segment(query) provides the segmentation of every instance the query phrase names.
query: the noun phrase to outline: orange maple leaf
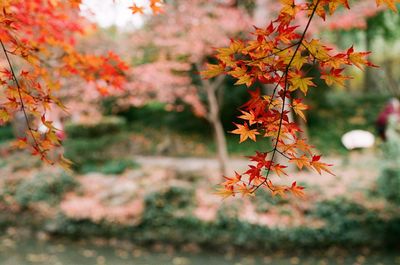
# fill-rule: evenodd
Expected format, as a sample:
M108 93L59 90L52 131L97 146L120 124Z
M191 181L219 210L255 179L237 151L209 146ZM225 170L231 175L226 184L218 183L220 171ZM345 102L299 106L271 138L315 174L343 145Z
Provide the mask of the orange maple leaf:
M384 3L392 10L396 12L397 12L397 6L396 8L395 0L376 0L377 7L378 6L379 6L383 3ZM396 2L400 2L399 0L396 1Z
M235 193L233 189L233 186L229 187L223 187L217 188L217 189L214 194L221 196L225 199L226 198L233 196L235 196Z
M297 163L296 164L299 169L302 169L305 165L305 167L309 167L310 165L310 163L308 157L305 155L300 156L302 157L294 157L290 158L289 162L293 163Z
M305 195L304 191L304 187L300 186L297 186L296 180L295 183L294 181L289 189L292 193L294 195L298 197L303 198Z
M221 74L225 71L225 67L221 65L217 64L218 65L212 64L208 64L208 63L206 64L207 68L206 70L200 72L200 73L203 77L207 79L212 78Z
M241 143L247 139L249 138L255 142L256 142L256 135L257 135L261 134L255 129L249 129L249 128L246 122L244 125L242 125L234 123L238 128L232 131L231 132L231 133L240 135L240 143Z
M330 171L327 167L330 166L332 166L332 164L329 164L323 163L319 161L321 156L314 155L312 158L311 162L310 160L310 165L320 174L323 172L321 171L325 171L334 176L336 175Z
M138 14L144 14L144 7L136 5L137 4L134 4L128 8L132 11L132 14L140 13Z

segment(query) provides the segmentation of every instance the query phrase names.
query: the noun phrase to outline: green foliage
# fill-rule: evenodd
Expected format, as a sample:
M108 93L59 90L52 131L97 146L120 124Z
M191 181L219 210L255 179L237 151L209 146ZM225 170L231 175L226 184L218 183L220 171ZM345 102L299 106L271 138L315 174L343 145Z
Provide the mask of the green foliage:
M73 166L77 171L81 170L84 165L92 165L96 166L103 165L107 162L111 160L120 158L126 153L129 148L129 135L125 134L118 134L116 135L106 135L101 137L91 138L80 138L72 139L70 138L66 140L64 145L65 149L65 156L72 160L74 162Z
M15 194L15 199L21 206L25 207L32 203L42 201L52 204L59 202L65 192L74 188L77 184L73 177L64 173L58 174L41 173L37 175L31 179L24 180L16 187Z
M377 186L379 195L380 195L389 201L397 204L400 205L400 167L387 167L382 170L377 182Z
M180 187L175 187L173 186L161 191L152 193L147 196L145 200L145 204L146 210L143 219L154 222L164 222L165 218L169 218L179 215L179 211L184 211L188 210L193 203L194 197L194 193L193 189L191 189Z
M383 197L389 201L394 203L400 206L400 126L395 118L392 117L389 121L388 127L386 131L387 142L383 146L383 157L381 173L377 181L377 189L379 194Z
M365 241L371 246L378 246L387 242L400 235L398 234L390 234L389 231L394 222L398 224L394 226L399 226L398 219L399 216L395 217L391 220L386 220L380 216L378 212L374 210L371 210L359 204L344 198L338 198L334 200L323 201L317 204L317 206L313 214L326 221L325 232L328 237L326 240L342 246L362 245Z
M126 111L119 114L123 117L136 129L145 124L147 128L159 129L168 128L174 131L184 133L195 133L200 131L204 134L211 134L211 130L207 121L204 119L195 116L191 111L190 106L185 106L184 110L180 112L170 111L165 110L165 105L161 103L152 102L141 108L132 107Z
M388 100L389 96L385 95L355 94L350 94L347 92L332 91L321 95L311 95L312 102L309 103L311 109L308 113L308 123L311 142L323 153L331 153L335 151L344 152L347 150L341 145L341 136L345 133L351 130L360 129L369 131L375 133L375 122L379 113ZM310 89L310 94L313 92Z
M124 119L117 117L105 117L100 123L92 125L78 124L69 124L66 129L68 137L64 143L65 151L65 156L72 160L74 169L81 171L84 166L93 168L99 166L108 168L106 171L109 171L109 166L115 168L115 164L104 165L108 162L119 159L122 156L128 152L130 145L129 135L124 131L125 123ZM125 165L119 165L120 169Z
M147 196L145 202L146 208L141 223L135 226L120 226L110 223L101 222L95 224L87 220L74 221L61 216L56 227L58 233L76 236L115 236L128 239L138 243L151 243L155 242L178 245L189 243L195 243L205 248L220 249L231 247L237 247L243 250L269 251L278 249L294 251L324 249L335 246L350 248L366 246L380 248L391 246L398 246L398 238L400 234L400 216L398 215L382 218L375 210L371 210L357 203L341 198L319 202L316 207L310 211L309 216L322 220L326 224L319 228L302 226L285 228L271 227L252 224L244 221L238 220L234 212L240 211L240 207L221 207L217 220L210 222L204 222L198 219L191 214L194 193L192 188L174 186L160 191L154 192Z
M80 171L83 173L94 172L99 172L108 175L114 175L121 174L126 170L132 168L138 168L139 166L137 163L131 160L123 159L119 160L115 160L107 161L105 164L96 166L97 165L91 164L84 164L81 169Z
M0 142L6 141L14 138L13 130L11 126L9 125L7 126L0 126Z
M102 118L101 122L94 124L86 124L88 123L80 124L66 124L65 130L69 138L75 139L76 138L87 138L98 137L110 134L116 134L122 132L126 124L125 120L119 117L113 116L107 116Z

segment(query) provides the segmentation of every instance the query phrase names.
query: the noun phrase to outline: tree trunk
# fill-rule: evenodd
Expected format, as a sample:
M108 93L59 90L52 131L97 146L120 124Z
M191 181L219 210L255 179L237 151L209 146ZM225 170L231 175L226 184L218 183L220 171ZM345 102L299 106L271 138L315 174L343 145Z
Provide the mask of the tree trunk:
M208 80L204 80L205 90L206 90L207 98L209 106L208 119L212 126L214 131L214 136L217 149L217 156L219 164L219 170L222 175L227 175L227 169L228 155L226 139L225 134L219 115L219 109L218 100L216 94L216 90L218 87L218 83L221 83L217 80L213 84Z

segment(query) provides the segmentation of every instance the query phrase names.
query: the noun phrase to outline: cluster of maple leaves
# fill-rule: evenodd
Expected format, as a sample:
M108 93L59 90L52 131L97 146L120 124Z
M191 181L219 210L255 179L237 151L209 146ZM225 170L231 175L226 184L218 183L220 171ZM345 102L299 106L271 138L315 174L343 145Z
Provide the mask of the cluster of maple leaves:
M149 5L149 7L153 13L154 14L158 14L163 12L163 0L150 0ZM143 5L139 5L135 3L133 3L133 5L129 7L133 14L144 14L145 10L145 6Z
M282 7L276 20L272 21L266 28L256 28L252 33L255 38L247 41L232 40L229 47L216 49L215 59L219 60L217 64L208 64L207 69L202 72L203 78L212 78L222 74L227 74L237 79L236 85L244 84L249 87L256 83L273 85L273 92L266 95L262 94L260 88L250 92L252 98L241 107L241 124L235 124L237 128L230 133L240 135L240 142L250 139L255 141L258 136L272 139L272 149L266 152L258 152L249 158L251 162L247 171L242 174L235 172L235 176L226 178L217 193L225 197L234 196L235 194L252 195L261 187L269 189L273 195L284 195L289 192L300 197L304 196L304 187L297 185L296 180L290 185L275 185L271 177L274 172L278 176L287 175L286 170L287 166L276 161L279 155L300 169L307 168L312 169L320 174L324 171L333 174L329 168L330 164L322 162L313 149L301 135L301 130L297 124L288 118L290 108L301 118L305 120L304 112L309 107L292 93L299 89L305 96L309 88L316 86L312 77L308 77L308 72L314 68L319 69L321 79L329 86L334 84L344 86L344 80L351 78L343 74L344 67L353 66L360 68L367 66L375 66L366 59L369 52L356 52L352 46L344 52L337 52L317 39L311 39L306 35L311 22L316 15L324 20L327 15L332 15L339 8L350 8L348 0L318 0L308 1L280 0ZM299 32L299 26L294 25L296 16L300 14L305 15L309 18L303 30ZM391 9L396 10L394 0L377 0L378 6L384 1Z
M5 0L0 2L0 51L3 55L1 59L0 80L1 89L0 102L0 124L5 124L16 115L21 114L26 124L27 129L26 136L16 140L14 147L30 149L33 155L37 155L43 160L52 164L56 162L68 170L71 162L61 154L56 158L49 159L49 153L61 144L60 134L56 132L61 128L55 128L52 121L48 119L48 114L54 106L67 110L57 96L65 78L78 77L87 83L94 83L100 94L106 94L110 88L122 88L126 80L126 76L124 72L128 67L118 56L111 52L102 56L80 52L77 48L75 37L83 34L92 27L79 13L80 0L28 0L24 1L12 0ZM45 130L38 130L41 125Z
M307 75L311 68L318 67L321 73L320 77L329 85L343 85L344 80L351 78L342 74L345 67L353 65L360 68L364 66L373 66L366 58L369 52L356 52L352 47L344 52L336 52L317 39L309 39L307 31L313 18L317 15L324 20L328 12L330 16L339 8L350 8L348 0L314 0L310 1L288 0L280 0L282 7L276 20L272 21L266 28L256 28L253 34L255 38L247 41L232 40L229 47L217 49L217 64L209 64L207 69L201 73L206 78L212 78L218 75L227 74L237 79L236 85L244 84L249 87L256 83L274 85L273 94L263 95L260 90L250 91L251 99L241 107L242 114L239 118L244 121L231 133L240 134L240 143L249 138L255 142L257 137L266 137L272 139L272 149L266 152L258 152L249 158L252 163L247 171L242 174L236 173L234 177L227 177L220 190L222 196L230 196L239 193L246 195L254 194L259 187L266 187L275 195L289 192L302 197L304 188L293 182L291 186L275 185L271 179L271 174L286 175L286 166L275 161L278 155L283 157L300 168L311 168L320 173L324 171L331 173L329 165L320 161L320 156L315 154L311 146L301 136L299 127L288 118L289 107L301 118L305 119L303 112L308 108L301 99L293 97L294 91L299 90L305 95L310 87L315 86L312 78ZM75 38L77 34L83 34L90 26L79 14L80 0L5 0L0 2L0 40L2 56L2 64L7 66L0 69L0 124L6 123L18 112L23 114L27 127L26 137L18 139L15 143L16 147L29 149L43 160L52 163L57 162L66 168L70 167L70 161L61 155L57 161L50 161L48 154L55 147L61 144L56 129L46 115L54 105L66 109L57 97L57 92L62 85L61 78L77 76L88 82L95 83L100 94L107 95L110 88L122 88L126 80L125 72L128 67L119 57L112 53L102 56L81 53L77 50ZM163 0L150 0L148 6L155 15L162 12ZM305 13L308 17L308 22L302 32L295 24L296 16ZM392 10L396 10L395 0L376 0L377 5L384 3ZM144 14L145 7L134 3L131 7L132 13ZM43 133L38 130L40 123L48 129Z

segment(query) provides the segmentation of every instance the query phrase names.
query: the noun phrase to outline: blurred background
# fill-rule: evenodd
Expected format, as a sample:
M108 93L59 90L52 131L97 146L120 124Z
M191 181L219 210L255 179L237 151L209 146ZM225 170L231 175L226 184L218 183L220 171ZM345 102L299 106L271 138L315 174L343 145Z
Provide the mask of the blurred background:
M351 10L339 12L324 23L316 21L309 33L323 39L336 49L346 49L354 44L357 50L373 51L369 59L380 68L346 70L346 74L355 77L340 87L328 87L316 80L318 87L310 89L306 102L311 107L307 114L307 124L299 124L309 140L333 167L336 176L292 170L288 182L294 179L306 188L307 196L303 199L272 197L268 191L259 191L255 197L222 199L213 193L224 171L230 176L246 169L248 162L244 157L269 148L268 140L238 144L239 138L229 133L240 114L238 108L250 97L245 87L233 86L234 80L224 77L209 81L200 79L198 73L206 62L212 61L213 48L227 46L230 38L248 38L253 25L264 28L279 10L279 0L190 0L169 0L162 15L133 16L128 8L133 1L106 1L84 0L81 6L81 16L98 25L78 40L80 50L102 55L111 50L130 66L128 83L123 90L101 92L66 81L59 94L70 111L68 115L54 111L54 120L64 131L64 155L74 162L73 171L67 173L56 167L47 166L25 151L9 151L10 141L20 134L23 127L18 119L0 128L0 264L81 264L171 264L175 265L204 264L242 264L400 264L400 104L397 99L400 95L400 16L393 12L375 7L375 1L353 1ZM216 87L215 97L220 113L218 121L210 119L210 99L207 90L211 85ZM230 158L223 164L215 157L226 150ZM217 130L224 130L223 139L213 137Z

